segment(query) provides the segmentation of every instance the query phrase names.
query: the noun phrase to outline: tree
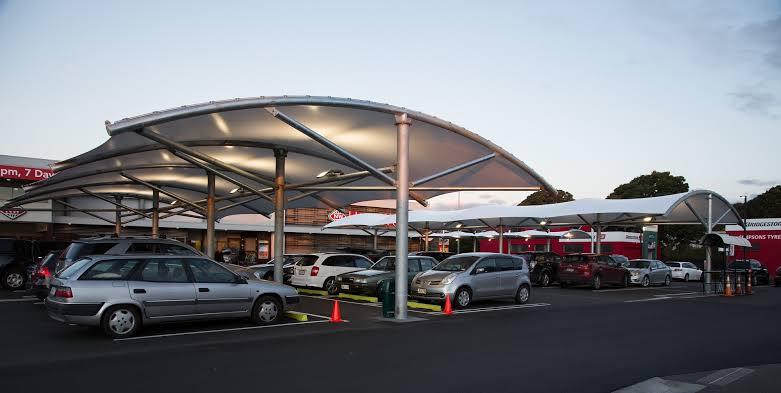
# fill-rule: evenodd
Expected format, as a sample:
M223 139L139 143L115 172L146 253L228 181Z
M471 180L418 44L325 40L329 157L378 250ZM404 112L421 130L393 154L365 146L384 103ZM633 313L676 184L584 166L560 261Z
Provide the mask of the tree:
M539 205L572 201L574 200L573 195L567 191L561 190L557 190L557 194L553 194L546 190L541 190L531 194L524 199L519 205Z
M654 171L650 174L638 176L627 183L620 185L609 195L607 199L626 199L653 197L688 192L690 187L683 176L674 176L669 172L660 172ZM663 248L663 254L698 241L704 235L705 231L701 225L693 226L661 226L659 232L659 241Z
M769 189L765 192L747 202L746 204L740 203L735 204L735 207L743 218L760 218L781 217L781 185L777 185Z
M675 194L689 191L689 186L686 180L683 176L674 176L669 172L661 172L653 171L651 174L639 176L626 183L619 186L606 198L611 199L623 199L642 198L660 196Z

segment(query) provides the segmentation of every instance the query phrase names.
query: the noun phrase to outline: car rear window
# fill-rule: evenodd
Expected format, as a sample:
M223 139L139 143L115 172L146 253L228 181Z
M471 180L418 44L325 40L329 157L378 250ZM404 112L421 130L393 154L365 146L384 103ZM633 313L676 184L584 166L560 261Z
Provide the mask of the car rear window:
M88 258L81 258L59 273L58 273L56 277L64 279L69 279L78 271L87 264L92 262L92 259Z
M104 254L118 244L115 242L88 243L82 242L75 242L70 244L64 252L64 258L68 260L74 260L86 255L100 255Z
M650 261L636 260L634 260L629 262L628 267L631 268L639 268L644 269L649 268L650 264Z
M681 267L681 263L677 262L665 262L666 265L670 267L674 267L677 268Z
M314 255L306 255L308 256L303 256L298 260L297 265L300 266L313 266L318 259L318 257Z
M11 239L0 239L0 253L13 253L14 251L14 244L15 240Z
M589 257L582 255L567 255L569 256L565 256L564 261L566 263L571 263L569 264L576 263L588 263L589 261Z

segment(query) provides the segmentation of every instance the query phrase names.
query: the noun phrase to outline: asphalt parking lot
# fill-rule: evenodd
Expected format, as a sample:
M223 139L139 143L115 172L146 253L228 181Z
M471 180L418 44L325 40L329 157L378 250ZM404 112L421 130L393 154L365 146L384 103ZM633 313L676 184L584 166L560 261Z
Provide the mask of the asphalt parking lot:
M781 348L777 328L781 323L781 288L757 287L753 296L728 298L701 295L699 283L674 283L668 287L602 289L535 287L529 304L517 305L511 301L479 302L450 316L429 310L410 310L415 322L396 323L381 319L381 305L341 299L340 308L344 323L328 323L334 299L305 294L297 311L307 314L307 322L286 319L275 325L260 327L241 320L152 326L133 339L111 340L98 331L58 323L47 318L43 304L20 293L0 292L0 336L7 340L0 356L0 379L9 390L25 389L44 365L50 378L65 378L89 368L91 378L73 380L73 389L92 391L111 383L118 370L131 367L140 374L164 371L165 378L155 378L160 391L210 391L226 388L261 388L265 391L317 390L334 383L342 391L363 391L370 385L373 391L558 391L602 392L614 390L656 376L694 373L714 369L781 362ZM139 391L150 382L139 378L122 381L113 391ZM377 381L377 370L387 370L389 380Z

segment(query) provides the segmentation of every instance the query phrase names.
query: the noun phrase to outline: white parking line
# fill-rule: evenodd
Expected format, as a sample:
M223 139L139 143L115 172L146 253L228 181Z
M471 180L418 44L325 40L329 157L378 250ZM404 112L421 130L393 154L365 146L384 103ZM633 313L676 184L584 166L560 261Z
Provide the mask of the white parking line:
M512 305L480 308L459 310L454 311L454 314L474 313L481 312L485 312L506 310L528 308L533 308L551 306L547 303L536 303L534 304Z
M273 325L253 326L236 328L220 329L207 330L176 333L163 334L144 336L140 336L118 339L114 339L115 342L122 341L141 340L145 339L162 338L191 335L226 332L248 330L253 330L269 328L275 328L296 325L301 325L323 323L328 323L330 320L319 320L317 321L313 321L289 323L277 324Z
M309 313L298 311L292 311L294 312L305 315L319 318L323 319L330 320L330 317L316 314Z
M659 297L664 297L681 296L697 294L699 294L702 292L683 292L685 293L681 293L665 294L654 295L652 296Z
M317 296L305 295L299 295L299 297L304 297L322 300L332 301L333 300L337 300L341 303L353 304L358 305L368 306L377 308L382 307L382 303L377 302L379 303L360 302L338 299L325 298ZM408 307L408 312L412 312L424 314L437 314L437 312L421 311L411 308L413 307Z
M36 302L32 304L36 305L42 305L46 303L43 302Z
M627 291L650 290L669 290L688 289L684 286L670 286L666 287L662 286L660 287L644 287L626 288L606 289L592 290L592 292L612 292Z
M11 302L19 302L34 301L38 301L38 299L36 298L17 298L15 299L0 299L0 303Z

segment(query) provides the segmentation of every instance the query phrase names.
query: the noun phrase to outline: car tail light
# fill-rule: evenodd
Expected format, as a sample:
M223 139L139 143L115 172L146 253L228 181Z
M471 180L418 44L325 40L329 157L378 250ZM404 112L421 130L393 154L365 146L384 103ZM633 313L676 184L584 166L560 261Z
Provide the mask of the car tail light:
M65 298L72 298L73 296L72 291L70 287L56 287L54 296L56 297Z
M45 278L51 276L51 272L48 267L44 266L42 266L37 270L36 275L39 278Z
M319 267L317 266L312 267L310 275L311 276L317 276L319 272Z

